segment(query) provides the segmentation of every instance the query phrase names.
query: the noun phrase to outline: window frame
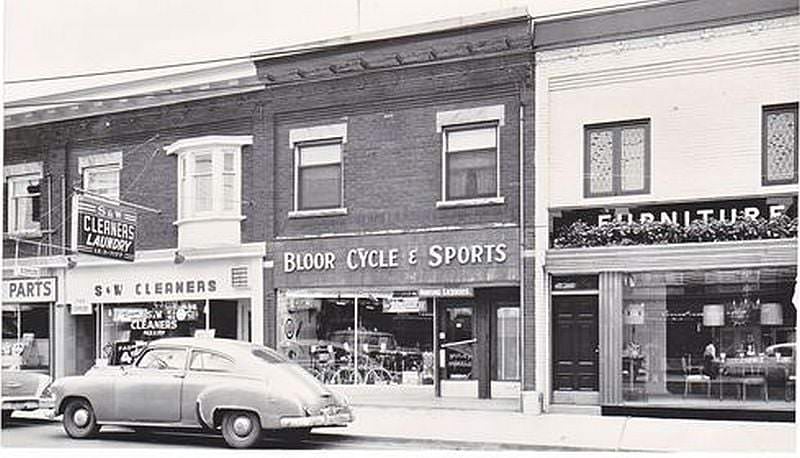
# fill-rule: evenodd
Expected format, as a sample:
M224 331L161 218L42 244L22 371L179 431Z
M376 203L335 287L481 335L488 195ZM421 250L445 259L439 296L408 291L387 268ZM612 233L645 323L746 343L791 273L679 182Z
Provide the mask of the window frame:
M147 370L170 371L181 371L185 372L187 370L187 366L189 362L188 353L188 349L184 347L151 347L149 348L145 348L136 359L132 366L139 370ZM159 369L147 367L140 367L139 365L146 355L151 352L160 350L181 351L184 353L183 367L179 368L173 368L169 367L164 369Z
M310 212L308 213L342 210L346 209L344 187L345 187L344 172L344 146L345 142L343 137L331 137L327 138L299 141L293 143L294 157L294 193L293 212ZM334 164L328 164L305 166L300 165L301 153L302 147L317 146L324 146L327 145L338 145L340 151L338 164L340 177L339 202L338 206L328 207L323 207L301 208L300 205L302 200L301 191L302 187L300 181L301 169L306 169L322 167L328 167Z
M629 120L588 124L583 125L583 198L590 198L613 197L636 195L645 195L651 193L651 181L652 173L651 169L652 147L651 136L652 122L650 118L641 118ZM623 129L632 127L643 127L645 132L644 137L645 146L643 172L643 187L639 190L626 191L622 189L621 160L622 143L621 139ZM612 154L612 181L611 192L591 193L591 165L590 134L594 131L613 131L614 144Z
M234 359L227 355L218 352L202 349L193 348L190 353L187 366L187 370L191 372L200 372L223 373L230 373L235 372L236 364ZM217 370L215 369L196 369L192 367L193 359L194 361L195 354L203 354L206 353L218 357L230 363L231 367L230 369Z
M441 126L442 137L441 186L441 203L452 203L474 201L488 199L498 199L501 197L500 168L500 134L501 120L497 119L490 119L483 121L445 125ZM488 128L493 128L495 133L495 192L493 195L450 198L448 190L448 183L449 160L450 154L455 154L478 150L469 150L453 152L449 152L449 141L448 134L452 132L487 129Z
M761 107L761 182L762 186L770 186L792 184L798 184L798 132L798 126L800 123L800 113L798 113L798 102L793 102L779 104L765 105ZM792 178L779 180L770 180L767 173L768 166L767 123L767 118L769 114L779 113L792 112L795 117L794 156L794 173Z
M92 193L112 200L119 201L121 197L121 172L122 168L120 163L104 163L100 164L88 165L81 168L81 181L83 189ZM111 171L116 172L116 196L105 196L94 191L88 188L88 177L93 173L103 172L106 171Z
M242 212L241 208L242 196L241 147L232 148L227 146L210 145L196 148L188 148L178 153L178 213L179 221L220 217L241 217ZM202 176L211 176L211 204L209 210L196 210L195 180ZM226 209L224 182L226 176L233 176L234 186L233 196L234 200L231 208ZM195 171L197 157L208 155L211 159L211 168L209 172L199 173ZM228 153L233 155L233 171L225 171L225 157Z
M42 232L41 223L42 211L41 207L42 203L42 194L41 189L43 178L41 170L37 171L28 171L6 176L5 180L7 187L7 198L6 202L7 210L6 214L7 222L7 230L9 234L18 235L38 234ZM17 199L26 198L36 198L39 197L39 221L31 220L32 225L36 226L32 228L22 228L18 227L18 218ZM21 181L29 181L33 179L39 180L40 189L38 193L31 193L26 190L26 194L22 195L15 195L14 184Z

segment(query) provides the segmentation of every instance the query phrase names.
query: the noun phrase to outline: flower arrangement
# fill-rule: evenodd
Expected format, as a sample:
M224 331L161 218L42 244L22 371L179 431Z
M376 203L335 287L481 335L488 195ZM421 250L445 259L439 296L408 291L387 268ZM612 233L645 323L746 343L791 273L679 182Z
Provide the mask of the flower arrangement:
M798 238L798 218L781 215L770 219L760 218L748 218L731 221L722 221L712 218L708 220L694 220L688 226L667 222L652 221L638 222L613 221L600 226L592 226L580 220L558 231L553 240L553 248L560 248L666 244L704 242Z

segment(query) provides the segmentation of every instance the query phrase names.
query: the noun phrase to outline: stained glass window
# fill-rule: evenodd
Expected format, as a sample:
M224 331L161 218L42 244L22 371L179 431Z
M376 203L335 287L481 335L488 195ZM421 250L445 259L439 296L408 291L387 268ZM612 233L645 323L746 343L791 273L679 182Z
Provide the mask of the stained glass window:
M604 196L648 192L649 184L649 121L637 121L612 125L592 126L586 127L586 162L585 193L587 197Z
M764 130L763 161L763 183L767 185L772 184L778 184L797 183L798 171L797 164L798 126L797 122L798 112L797 104L772 107L766 107L764 111L763 126Z

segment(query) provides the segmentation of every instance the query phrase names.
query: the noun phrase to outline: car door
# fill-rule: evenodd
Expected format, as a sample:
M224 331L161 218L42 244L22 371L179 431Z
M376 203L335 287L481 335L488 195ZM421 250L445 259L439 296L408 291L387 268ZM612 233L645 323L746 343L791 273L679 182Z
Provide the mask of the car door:
M124 374L114 381L114 392L115 418L120 421L175 423L180 421L181 407L181 390L186 371L187 349L178 347L157 347L145 351L133 367L127 369Z
M227 355L215 351L192 349L187 375L184 380L182 388L182 403L181 414L183 423L196 423L196 406L198 395L211 386L222 384L230 384L235 382L235 364L233 358Z

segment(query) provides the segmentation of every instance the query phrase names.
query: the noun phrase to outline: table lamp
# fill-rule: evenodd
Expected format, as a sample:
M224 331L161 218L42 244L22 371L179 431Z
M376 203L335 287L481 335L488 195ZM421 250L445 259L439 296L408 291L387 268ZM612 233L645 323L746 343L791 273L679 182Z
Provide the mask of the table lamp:
M717 347L714 334L714 328L724 326L725 322L725 308L723 304L708 304L703 306L703 325L712 328L712 341Z

